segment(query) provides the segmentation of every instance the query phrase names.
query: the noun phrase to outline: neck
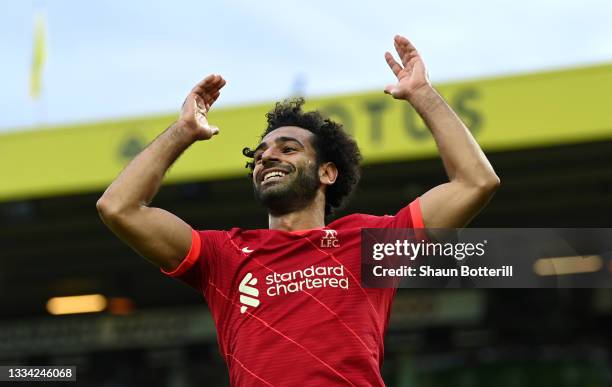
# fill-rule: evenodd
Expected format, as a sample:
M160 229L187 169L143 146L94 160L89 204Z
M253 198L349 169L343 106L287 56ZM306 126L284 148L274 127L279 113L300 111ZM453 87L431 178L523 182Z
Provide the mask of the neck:
M269 229L288 231L295 231L321 228L325 227L325 198L323 193L319 192L313 201L308 205L298 210L286 214L276 215L269 213Z

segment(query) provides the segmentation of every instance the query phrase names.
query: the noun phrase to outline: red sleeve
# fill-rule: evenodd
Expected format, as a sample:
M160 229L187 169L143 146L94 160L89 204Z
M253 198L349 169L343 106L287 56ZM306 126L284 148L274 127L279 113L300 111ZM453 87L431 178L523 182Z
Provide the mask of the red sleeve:
M203 291L206 287L210 271L210 262L215 259L215 254L219 250L215 248L219 231L200 231L192 230L192 240L190 249L177 268L171 271L160 269L162 273L179 280L199 291Z
M424 228L424 224L422 216L419 198L417 198L408 205L403 208L395 215L387 218L390 218L390 223L385 227L394 228Z
M172 277L180 277L192 268L198 259L200 255L201 247L201 239L199 233L195 230L192 229L192 239L190 249L177 268L171 271L167 271L162 268L162 273Z

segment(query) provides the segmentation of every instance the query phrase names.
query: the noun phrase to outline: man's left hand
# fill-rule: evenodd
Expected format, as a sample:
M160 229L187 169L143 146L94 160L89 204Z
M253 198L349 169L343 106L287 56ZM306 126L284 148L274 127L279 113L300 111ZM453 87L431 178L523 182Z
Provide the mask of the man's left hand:
M399 81L394 85L388 85L384 90L385 93L393 96L394 98L407 100L419 90L426 87L431 87L425 66L422 59L416 49L408 39L400 35L396 35L394 39L395 48L401 60L402 64L400 64L395 60L390 52L385 52L385 58L389 66Z

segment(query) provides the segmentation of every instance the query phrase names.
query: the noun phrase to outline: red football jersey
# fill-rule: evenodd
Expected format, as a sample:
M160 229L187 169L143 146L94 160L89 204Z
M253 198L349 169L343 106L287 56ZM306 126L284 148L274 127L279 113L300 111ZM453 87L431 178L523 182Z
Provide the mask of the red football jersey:
M384 386L380 371L383 359L383 342L395 289L368 289L361 286L360 238L362 228L423 228L418 198L393 216L377 216L354 214L335 220L324 228L294 232L267 229L245 230L234 228L228 231L193 231L192 247L178 268L166 274L181 280L203 293L216 324L219 347L229 369L231 384L235 386L288 385L311 386L345 385L366 386Z

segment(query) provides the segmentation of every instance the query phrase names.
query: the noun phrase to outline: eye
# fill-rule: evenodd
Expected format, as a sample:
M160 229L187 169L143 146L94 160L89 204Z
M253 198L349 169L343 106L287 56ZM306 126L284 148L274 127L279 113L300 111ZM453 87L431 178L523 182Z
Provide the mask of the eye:
M290 153L296 150L295 148L288 146L287 146L283 148L283 153Z

